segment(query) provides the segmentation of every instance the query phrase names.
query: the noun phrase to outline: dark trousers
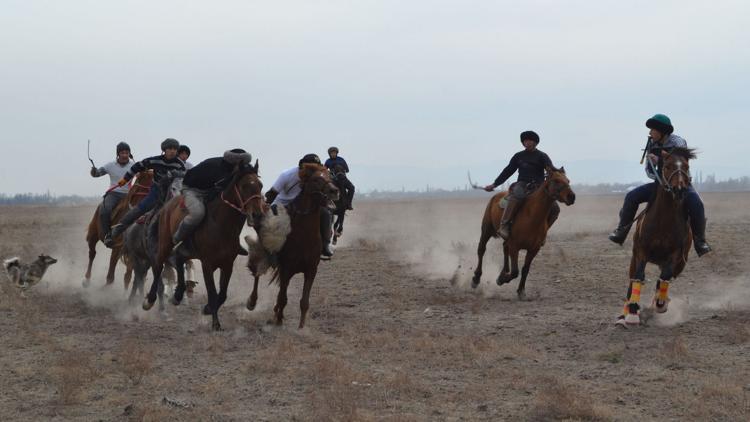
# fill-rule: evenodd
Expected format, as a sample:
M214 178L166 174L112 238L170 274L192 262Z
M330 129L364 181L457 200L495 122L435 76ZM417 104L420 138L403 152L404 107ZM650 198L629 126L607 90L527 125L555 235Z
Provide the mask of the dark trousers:
M623 206L620 212L620 227L626 226L632 223L635 217L640 204L648 202L655 194L658 185L655 181L638 187L630 191L625 197ZM705 212L703 203L699 195L692 186L689 186L685 194L684 203L687 213L690 219L691 228L694 234L703 235L703 223L705 220Z
M329 244L331 242L332 232L332 218L330 208L323 206L320 211L320 232L323 245Z
M127 193L116 192L112 191L105 194L99 209L100 225L104 234L108 233L110 231L111 221L111 216L113 211L123 198L127 196Z
M124 227L128 227L140 217L155 208L158 202L160 191L157 185L153 184L145 198L140 201L136 207L132 209L124 216L120 222Z

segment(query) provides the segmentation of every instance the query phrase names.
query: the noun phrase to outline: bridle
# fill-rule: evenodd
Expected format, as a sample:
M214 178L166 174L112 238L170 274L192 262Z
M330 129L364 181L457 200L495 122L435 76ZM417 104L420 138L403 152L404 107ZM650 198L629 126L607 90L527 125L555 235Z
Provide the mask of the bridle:
M563 191L570 188L570 185L561 186L563 185L557 187L553 189L551 186L552 185L550 176L546 181L544 189L547 194L554 200L558 201L562 198L560 196Z
M648 163L652 171L655 176L656 180L664 190L673 195L676 193L670 184L671 180L677 175L681 174L685 176L690 184L692 180L692 178L689 172L683 169L681 165L678 165L676 170L670 173L668 177L664 177L661 171L657 171L653 163L648 159Z
M224 192L223 190L220 196L221 200L230 207L234 209L244 216L250 216L244 209L247 204L254 199L262 198L262 194L256 194L252 195L246 199L243 199L242 195L238 188L236 182L234 185L234 191L238 200L240 204L239 206L226 199L224 196Z

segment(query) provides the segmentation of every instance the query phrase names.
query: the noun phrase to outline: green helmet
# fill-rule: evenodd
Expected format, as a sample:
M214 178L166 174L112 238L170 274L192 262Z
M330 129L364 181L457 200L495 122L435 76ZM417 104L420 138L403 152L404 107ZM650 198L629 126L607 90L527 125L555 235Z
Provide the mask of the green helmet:
M671 134L674 130L674 128L669 117L663 114L656 114L646 121L646 127L657 130L667 135Z

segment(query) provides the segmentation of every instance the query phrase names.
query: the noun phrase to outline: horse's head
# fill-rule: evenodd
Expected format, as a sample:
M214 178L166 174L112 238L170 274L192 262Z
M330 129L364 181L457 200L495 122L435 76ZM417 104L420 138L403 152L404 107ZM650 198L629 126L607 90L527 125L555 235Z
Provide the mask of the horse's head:
M248 226L252 226L253 222L258 219L263 215L265 208L265 201L261 193L263 186L258 174L259 165L257 159L255 165L245 165L241 166L236 170L232 181L222 195L222 199L231 206L242 213L247 216L247 222Z
M129 190L128 195L128 203L132 206L137 205L147 194L153 183L153 173L152 169L147 171L144 171L137 174L133 184Z
M301 182L303 192L314 195L320 195L322 204L329 200L337 201L339 197L339 190L333 182L330 174L327 168L319 164L313 163L304 163L299 171L299 177Z
M569 180L566 175L564 167L558 169L549 166L546 168L547 174L544 186L545 190L549 196L556 200L564 203L569 206L575 203L575 194L571 189Z
M691 184L691 179L689 167L689 160L696 158L695 150L687 148L673 148L664 158L661 172L665 188L673 194L676 198L681 199Z

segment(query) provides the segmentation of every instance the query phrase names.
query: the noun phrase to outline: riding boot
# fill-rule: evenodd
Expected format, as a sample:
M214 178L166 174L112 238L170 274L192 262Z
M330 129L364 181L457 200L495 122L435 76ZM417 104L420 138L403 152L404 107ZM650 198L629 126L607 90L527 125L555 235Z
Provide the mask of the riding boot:
M130 210L129 210L117 224L111 227L111 230L108 235L104 240L105 246L109 241L110 245L114 243L114 239L121 235L128 227L140 217L145 213L138 207L136 207Z
M324 259L331 259L329 258L334 255L331 247L332 227L332 220L330 210L325 207L322 207L320 213L320 226L322 245L321 257Z
M506 241L510 235L511 223L518 207L520 201L512 195L507 195L507 203L503 212L500 224L500 227L498 231L498 235Z
M708 244L705 239L706 219L699 220L697 219L690 219L690 222L692 231L694 246L696 253L700 257L712 251L712 248Z
M177 229L173 235L173 242L174 246L171 253L176 253L180 247L184 245L186 240L191 236L197 226L195 225L189 224L184 220L180 222L180 223Z
M622 245L626 239L634 220L637 209L637 203L634 208L626 202L620 212L620 220L617 228L607 237L613 242Z

